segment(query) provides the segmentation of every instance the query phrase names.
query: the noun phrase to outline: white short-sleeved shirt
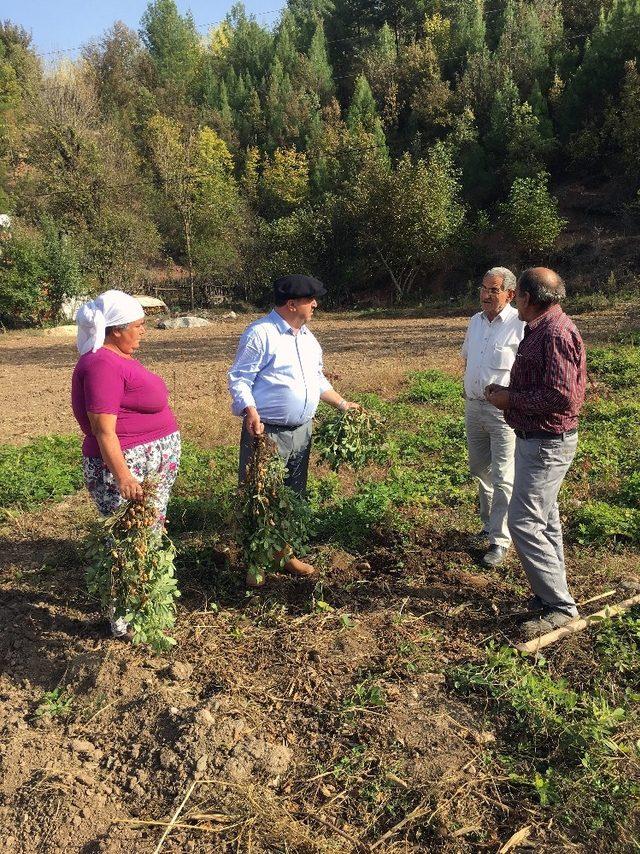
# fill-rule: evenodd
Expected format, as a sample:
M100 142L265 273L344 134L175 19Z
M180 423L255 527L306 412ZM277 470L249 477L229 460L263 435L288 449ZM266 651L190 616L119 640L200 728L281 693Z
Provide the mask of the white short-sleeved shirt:
M509 304L490 322L484 311L479 312L470 319L462 350L462 354L466 361L464 380L465 396L470 399L484 399L484 390L487 385L493 383L505 386L509 385L511 369L515 360L516 352L524 334L525 323L519 319L517 310Z

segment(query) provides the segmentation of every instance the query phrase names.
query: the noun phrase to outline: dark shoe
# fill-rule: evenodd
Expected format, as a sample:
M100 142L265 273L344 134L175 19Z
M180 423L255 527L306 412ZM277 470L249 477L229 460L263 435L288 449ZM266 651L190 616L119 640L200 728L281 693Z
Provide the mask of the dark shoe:
M492 544L482 560L483 565L490 567L498 567L504 562L508 549L509 548L493 544Z
M527 640L531 640L562 627L578 618L578 615L572 616L562 611L546 609L537 618L529 620L522 624L522 629Z

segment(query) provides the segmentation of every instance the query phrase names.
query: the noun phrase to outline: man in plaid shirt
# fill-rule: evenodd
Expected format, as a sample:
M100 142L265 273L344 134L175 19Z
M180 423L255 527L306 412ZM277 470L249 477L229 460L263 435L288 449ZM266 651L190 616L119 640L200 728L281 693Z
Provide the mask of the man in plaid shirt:
M531 611L542 612L539 617L524 624L525 633L532 637L561 626L579 614L566 580L562 534L557 498L560 487L576 452L578 418L585 396L586 374L585 348L579 332L571 320L562 310L559 301L565 297L565 284L554 271L546 268L532 268L524 271L516 284L515 302L520 318L526 322L524 337L519 345L508 388L495 385L488 385L484 394L488 401L504 412L506 422L514 429L516 436L515 479L508 517L509 530L534 594L530 602Z

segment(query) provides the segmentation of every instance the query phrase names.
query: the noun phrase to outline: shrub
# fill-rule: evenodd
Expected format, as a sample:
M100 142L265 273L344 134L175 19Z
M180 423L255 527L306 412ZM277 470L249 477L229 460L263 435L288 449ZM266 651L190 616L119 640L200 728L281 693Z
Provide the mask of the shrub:
M43 226L43 233L16 228L10 239L3 243L0 255L0 320L7 325L25 324L38 325L58 318L64 298L79 295L84 289L80 273L77 253L66 236L58 234L51 222L46 221Z
M558 215L558 203L548 190L548 174L540 171L535 177L516 178L512 185L507 202L501 206L502 217L505 228L519 248L531 253L549 250L553 245L567 222Z
M41 438L23 447L7 446L0 446L0 508L5 509L15 508L22 510L31 509L48 500L57 500L78 490L83 485L83 475L81 461L80 440L75 437L52 436Z

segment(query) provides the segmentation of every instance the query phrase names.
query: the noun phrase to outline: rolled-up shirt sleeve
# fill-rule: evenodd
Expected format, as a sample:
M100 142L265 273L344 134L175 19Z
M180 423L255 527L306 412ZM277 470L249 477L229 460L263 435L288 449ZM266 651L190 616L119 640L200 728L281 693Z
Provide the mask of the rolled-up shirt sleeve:
M241 337L234 362L228 373L228 385L232 400L231 410L234 415L241 416L247 407L256 405L252 390L256 377L267 361L267 355L266 348L259 335L251 329Z

